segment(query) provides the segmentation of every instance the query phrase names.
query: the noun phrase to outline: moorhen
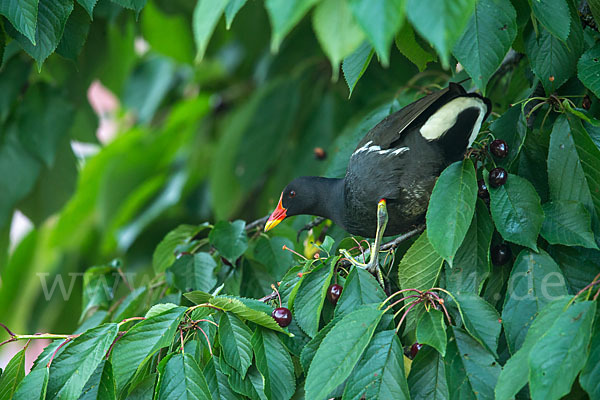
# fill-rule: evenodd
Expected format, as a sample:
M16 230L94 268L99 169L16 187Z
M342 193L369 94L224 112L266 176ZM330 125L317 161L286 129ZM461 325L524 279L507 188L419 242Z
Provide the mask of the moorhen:
M451 82L448 87L417 100L385 118L367 133L351 155L344 178L300 177L288 184L282 193L277 206L265 225L265 231L272 229L286 217L303 214L326 217L350 233L366 237L375 237L369 264L353 263L373 272L378 269L377 255L382 237L404 233L423 221L435 182L446 166L461 159L476 137L483 122L491 112L491 102L477 93L467 93L461 85Z

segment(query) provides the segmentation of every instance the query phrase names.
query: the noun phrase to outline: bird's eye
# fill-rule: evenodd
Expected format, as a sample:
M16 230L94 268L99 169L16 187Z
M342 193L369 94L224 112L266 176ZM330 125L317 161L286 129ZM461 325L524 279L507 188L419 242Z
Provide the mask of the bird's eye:
M289 197L292 198L296 196L296 192L292 190L292 191L289 192Z

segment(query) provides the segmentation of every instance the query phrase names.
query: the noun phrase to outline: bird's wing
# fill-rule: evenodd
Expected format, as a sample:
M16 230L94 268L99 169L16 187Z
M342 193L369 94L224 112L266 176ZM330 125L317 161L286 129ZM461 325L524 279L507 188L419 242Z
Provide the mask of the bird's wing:
M367 133L364 138L360 141L355 150L357 150L364 146L369 142L378 145L382 149L388 148L390 144L396 141L410 124L427 111L439 100L443 97L453 98L462 95L466 93L463 87L454 83L450 83L448 87L428 95L404 107L398 111L388 116ZM449 100L439 102L441 105Z

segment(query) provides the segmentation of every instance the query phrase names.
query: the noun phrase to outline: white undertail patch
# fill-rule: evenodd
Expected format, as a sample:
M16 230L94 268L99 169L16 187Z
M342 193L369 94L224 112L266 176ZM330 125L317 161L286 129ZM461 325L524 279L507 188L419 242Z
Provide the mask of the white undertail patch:
M458 115L463 111L469 108L479 108L479 115L474 125L468 141L468 147L470 147L475 139L480 129L485 115L487 111L487 107L481 99L476 97L457 97L443 106L432 115L420 129L421 136L430 141L437 140L447 132L456 123Z

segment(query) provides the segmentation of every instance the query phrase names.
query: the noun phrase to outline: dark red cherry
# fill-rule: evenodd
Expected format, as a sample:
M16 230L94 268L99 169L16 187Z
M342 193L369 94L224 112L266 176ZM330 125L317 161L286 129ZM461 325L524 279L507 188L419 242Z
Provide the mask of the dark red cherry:
M506 142L504 140L500 139L496 139L491 142L490 146L490 150L495 156L499 158L503 158L507 156L508 154L508 146Z
M491 187L496 188L505 184L507 180L508 174L506 170L500 167L499 167L492 169L489 174L489 182Z
M585 95L582 101L582 108L586 109L584 110L589 110L591 107L591 100L589 96L587 95Z
M503 243L492 247L491 252L491 259L494 266L500 266L506 264L512 257L511 249L507 244Z
M333 285L330 285L327 293L327 297L330 302L334 305L336 305L340 296L342 292L343 288L341 285L335 284L331 284Z
M478 197L484 200L489 200L489 192L486 185L484 180L483 179L479 179L477 183L478 183Z
M410 353L411 359L414 359L419 351L421 349L423 345L419 343L415 343L411 346Z
M274 319L281 327L285 327L289 325L291 323L292 317L290 310L284 307L280 307L273 310L272 314L271 314Z

